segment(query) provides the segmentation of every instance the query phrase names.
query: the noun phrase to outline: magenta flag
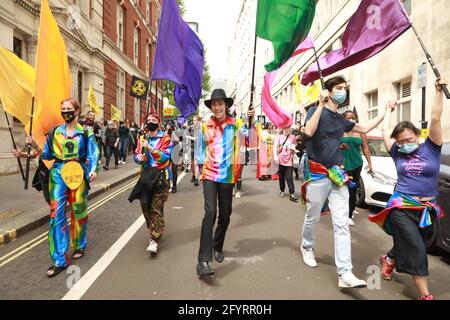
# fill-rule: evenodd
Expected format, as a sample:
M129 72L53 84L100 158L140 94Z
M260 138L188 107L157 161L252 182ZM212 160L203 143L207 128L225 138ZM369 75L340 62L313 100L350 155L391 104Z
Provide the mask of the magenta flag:
M369 59L383 50L387 47L401 35L411 27L411 23L407 14L403 6L399 0L362 0L360 6L350 20L342 38L342 48L332 51L325 56L319 59L320 67L322 68L323 76L327 76L344 69ZM307 71L303 75L301 83L307 85L320 78L316 62L313 63Z
M262 92L262 101L263 111L275 126L279 128L284 128L289 127L293 124L293 120L291 115L277 104L272 97L270 91L277 72L276 70L271 72L266 73L264 80L264 84ZM314 44L312 39L309 35L297 48L291 57L291 58L314 47Z

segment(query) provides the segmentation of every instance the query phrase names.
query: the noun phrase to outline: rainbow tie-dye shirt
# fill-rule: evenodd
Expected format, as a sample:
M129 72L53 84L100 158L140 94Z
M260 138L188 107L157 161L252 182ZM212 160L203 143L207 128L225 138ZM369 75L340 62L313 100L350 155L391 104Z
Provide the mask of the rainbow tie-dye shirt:
M233 118L227 117L225 121L219 122L214 118L203 124L200 131L196 133L196 158L199 164L203 165L202 176L202 180L209 180L215 182L233 184L237 181L239 172L239 166L243 165L243 157L240 157L240 149L245 147L248 142L248 129L239 122L237 124Z

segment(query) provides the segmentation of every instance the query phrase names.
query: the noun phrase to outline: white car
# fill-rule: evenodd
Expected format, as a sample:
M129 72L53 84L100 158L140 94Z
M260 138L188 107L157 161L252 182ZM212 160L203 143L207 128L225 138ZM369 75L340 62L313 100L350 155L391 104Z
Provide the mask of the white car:
M394 162L390 155L386 149L382 138L377 136L367 136L371 157L373 172L369 173L368 172L367 162L363 154L364 163L357 191L357 206L363 208L369 206L385 207L387 202L393 193L397 180L397 174Z

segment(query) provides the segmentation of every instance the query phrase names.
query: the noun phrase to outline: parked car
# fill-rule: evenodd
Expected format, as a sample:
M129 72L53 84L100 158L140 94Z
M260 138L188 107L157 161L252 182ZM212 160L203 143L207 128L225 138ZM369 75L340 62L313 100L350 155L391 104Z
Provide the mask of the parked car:
M443 250L450 254L450 142L447 142L443 145L441 157L440 173L438 183L438 195L437 200L444 212L444 217L434 224L435 228L434 236L427 244L428 253L438 253Z
M395 164L387 150L384 144L383 138L378 136L368 136L368 143L370 151L373 170L370 174L368 171L367 162L364 156L363 157L364 162L357 192L357 206L363 208L369 206L385 207L388 200L392 196L397 179L397 174Z

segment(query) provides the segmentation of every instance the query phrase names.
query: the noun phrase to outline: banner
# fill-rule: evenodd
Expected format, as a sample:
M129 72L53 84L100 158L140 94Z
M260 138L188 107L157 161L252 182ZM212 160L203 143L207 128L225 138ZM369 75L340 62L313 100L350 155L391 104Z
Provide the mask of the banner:
M121 119L121 110L113 105L111 103L111 119L113 120L120 121Z
M100 113L100 108L97 104L95 96L92 85L90 85L88 95L88 102L89 100L90 109L95 115L99 115Z
M149 81L144 80L139 78L133 75L131 83L130 95L134 97L142 100L146 100L148 95L149 85Z

